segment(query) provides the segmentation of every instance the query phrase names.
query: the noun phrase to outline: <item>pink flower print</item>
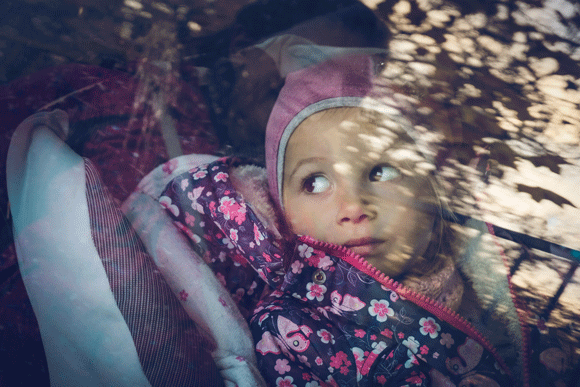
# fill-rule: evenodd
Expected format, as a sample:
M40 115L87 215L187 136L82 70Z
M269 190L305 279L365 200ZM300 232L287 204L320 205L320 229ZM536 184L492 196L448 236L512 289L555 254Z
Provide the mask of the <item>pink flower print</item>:
M348 359L348 357L346 353L342 351L339 351L335 356L331 356L331 359L330 366L336 368L340 368L343 364L344 362L344 366L348 367L352 364Z
M414 336L410 336L405 340L403 340L402 344L408 348L412 353L417 353L420 344L419 341L414 338Z
M305 260L308 264L309 265L313 267L318 267L318 264L320 260L320 258L318 255L314 254L313 254L306 258L305 259Z
M390 299L392 302L396 302L399 298L399 296L396 292L392 291L391 291L390 295Z
M320 285L313 282L311 282L307 284L307 288L308 292L306 296L309 300L313 300L315 299L319 302L323 300L325 294L327 289L324 285Z
M302 244L298 246L299 255L304 258L309 258L312 254L314 250L313 249L313 248L305 244Z
M425 355L429 353L429 348L425 345L424 345L420 347L420 353L423 355Z
M377 382L381 385L385 385L387 381L386 377L383 375L379 375L377 378Z
M340 373L344 375L347 375L348 373L348 367L344 366L340 367Z
M231 250L235 247L232 242L229 238L223 238L222 240L222 244L225 246L227 246L227 248Z
M453 339L451 334L449 333L442 333L441 336L440 344L443 345L444 345L448 348L450 348L454 343L454 339Z
M319 268L324 270L328 270L333 264L333 262L330 257L325 255L325 256L320 259L317 264L317 268Z
M186 189L189 185L189 180L185 179L184 178L181 182L180 187L181 185L181 190L183 191L187 190Z
M355 364L358 372L357 375L361 373L362 368L364 364L365 358L365 353L362 349L357 347L354 347L351 349L355 360ZM362 375L363 374L359 375L362 376Z
M276 381L276 387L296 387L295 383L294 385L293 383L293 379L291 376L287 376L283 378L282 377L278 377Z
M408 352L409 359L405 362L405 368L410 368L414 366L419 365L419 362L414 354Z
M361 349L362 348L356 347L352 347L351 350L355 359L355 361L358 365L358 362L364 360L365 355L368 355L368 351L366 352Z
M158 200L161 205L162 206L170 212L176 217L178 217L180 213L179 209L176 205L172 204L172 201L170 197L166 196L161 196Z
M345 360L347 360L347 356L343 351L339 351L335 356L331 356L331 359L330 366L336 369L337 368L338 368L342 365Z
M230 240L234 242L235 244L238 240L238 230L232 229L230 230L230 234L229 236Z
M255 223L254 225L254 239L255 243L259 246L260 245L260 241L264 240L264 236L262 234L259 230L257 225Z
M305 260L310 266L320 268L324 268L329 269L332 265L333 264L329 257L327 256L322 252L314 252L306 255L309 255L303 259L305 259ZM323 261L321 264L321 260Z
M384 329L384 330L380 332L382 335L390 339L391 338L393 337L393 331L387 328Z
M389 302L383 299L379 301L379 300L374 299L370 302L370 306L368 309L370 316L376 316L377 321L382 322L386 321L389 316L394 316L394 310L389 307Z
M211 201L208 206L212 215L215 216L216 214L215 207L216 209L216 203L215 201ZM193 204L192 205L193 207Z
M291 370L291 368L287 359L278 359L276 360L276 364L274 367L275 370L281 375Z
M373 334L373 335L370 336L370 338L373 342L374 341L377 339L377 336Z
M194 188L192 191L187 193L188 198L191 202L191 205L192 209L202 214L204 214L204 210L202 205L198 202L198 198L200 197L204 187L197 187L199 188ZM211 208L211 203L210 206Z
M412 383L419 386L422 385L422 379L420 376L416 375L414 376L412 376L406 379L405 381L409 383Z
M197 180L205 178L207 174L207 171L203 169L199 169L201 170L196 171L192 176L194 180Z
M226 182L229 176L227 173L223 172L220 172L215 175L214 180L216 182L223 181L221 182Z
M187 299L189 294L184 290L181 290L178 295L180 300L185 302Z
M329 343L334 344L335 342L334 337L330 332L325 329L320 329L322 330L317 331L317 335L321 338L322 343L327 344Z
M300 274L304 265L301 261L297 260L291 264L292 273L296 274Z
M355 329L355 336L359 338L363 338L365 336L366 332L364 330L360 329Z
M235 199L225 196L220 199L220 205L218 208L219 211L223 213L226 220L235 220L239 226L246 218L246 208L242 205L236 202Z
M398 338L401 339L403 339L405 336L403 332L399 332L398 334Z
M194 216L191 214L186 212L185 217L185 222L190 226L194 226L195 224L195 216Z
M433 339L437 337L438 333L441 329L440 325L431 317L426 317L428 318L422 318L418 321L421 326L420 331L423 335L428 335Z
M321 357L317 356L315 359L315 364L319 366L322 366L323 365L323 361Z
M168 175L169 175L176 169L178 164L177 160L173 159L172 159L163 164L162 171Z
M309 374L305 372L305 373L302 374L302 376L303 380L310 381L312 378L313 377Z

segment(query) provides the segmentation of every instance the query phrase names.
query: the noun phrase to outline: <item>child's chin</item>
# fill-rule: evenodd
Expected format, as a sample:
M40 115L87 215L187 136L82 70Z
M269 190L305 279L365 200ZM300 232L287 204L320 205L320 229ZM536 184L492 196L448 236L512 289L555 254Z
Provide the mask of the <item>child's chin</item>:
M364 257L369 263L386 275L392 278L396 278L404 275L413 264L416 259L408 254L394 254L391 252L390 254Z

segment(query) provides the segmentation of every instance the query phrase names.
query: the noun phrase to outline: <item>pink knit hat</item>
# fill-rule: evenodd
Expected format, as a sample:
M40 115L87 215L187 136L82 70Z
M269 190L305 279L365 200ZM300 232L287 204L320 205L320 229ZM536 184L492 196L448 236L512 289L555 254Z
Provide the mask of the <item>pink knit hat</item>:
M332 59L312 67L300 70L289 74L274 106L267 125L265 146L266 164L270 190L273 198L283 209L282 196L282 184L285 153L288 142L293 132L305 119L313 114L327 109L341 107L354 107L366 105L365 97L369 95L373 87L373 81L375 77L375 65L371 56L351 56Z

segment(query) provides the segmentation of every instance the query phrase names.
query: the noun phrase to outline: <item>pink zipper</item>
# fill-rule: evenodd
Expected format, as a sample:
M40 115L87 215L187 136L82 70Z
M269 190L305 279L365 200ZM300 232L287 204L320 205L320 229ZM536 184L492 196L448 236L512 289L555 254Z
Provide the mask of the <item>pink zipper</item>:
M449 323L469 336L474 338L490 352L491 352L495 359L505 372L513 379L513 375L497 351L483 335L464 318L457 313L446 306L428 297L406 288L401 284L389 277L373 266L361 256L354 253L346 247L330 243L320 241L308 236L300 236L299 240L317 247L327 250L364 273L370 276L386 287L395 292L443 320Z

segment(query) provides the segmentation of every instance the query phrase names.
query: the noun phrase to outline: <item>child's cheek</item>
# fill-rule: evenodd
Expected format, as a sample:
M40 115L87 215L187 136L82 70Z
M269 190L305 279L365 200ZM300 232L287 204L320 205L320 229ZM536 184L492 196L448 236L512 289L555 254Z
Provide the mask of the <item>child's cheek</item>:
M288 223L291 227L292 233L300 235L306 235L325 241L325 231L328 227L320 216L310 211L293 211L295 212L288 213L286 218Z

